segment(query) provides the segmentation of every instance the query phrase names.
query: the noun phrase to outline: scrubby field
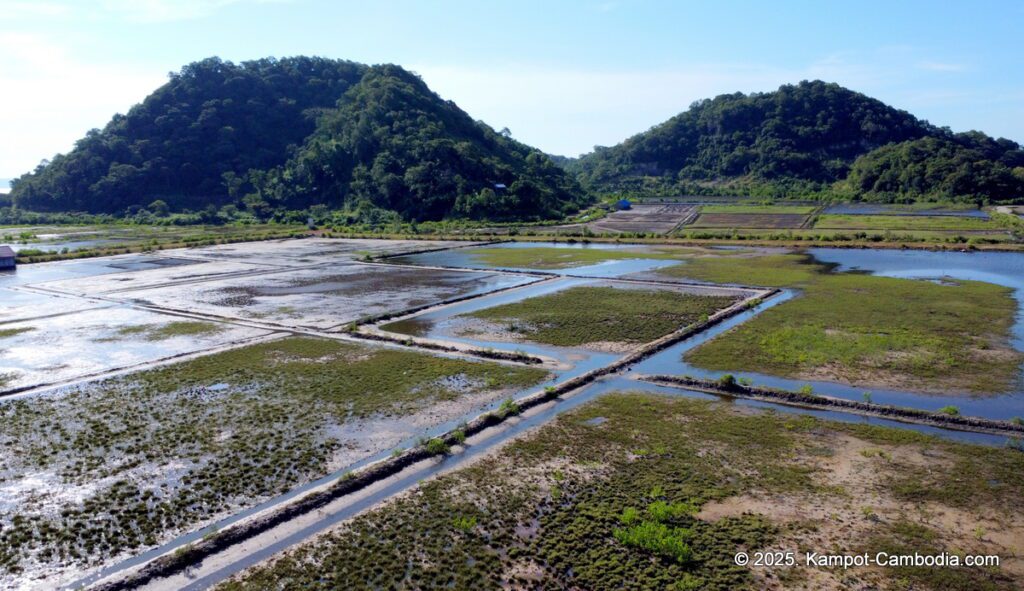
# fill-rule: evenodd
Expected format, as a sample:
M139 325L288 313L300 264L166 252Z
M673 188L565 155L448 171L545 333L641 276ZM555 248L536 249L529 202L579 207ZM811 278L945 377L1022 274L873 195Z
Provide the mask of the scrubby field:
M874 231L922 231L926 230L941 231L998 231L1001 227L993 221L983 218L960 216L925 216L893 215L853 215L832 214L819 216L813 227L817 229L859 230Z
M752 320L690 352L686 360L698 366L716 370L752 371L794 378L824 380L922 391L995 393L1007 391L1017 381L1022 354L1010 347L1009 336L1018 307L1009 288L981 282L959 281L932 282L850 274L822 274L799 255L783 255L770 259L719 258L697 260L674 269L674 273L701 279L801 286L802 295L762 313Z
M691 258L682 264L657 270L658 275L716 283L733 283L762 286L779 287L803 283L814 279L823 269L822 265L815 264L809 256L795 253L758 255L745 253L730 253L712 257Z
M676 258L674 253L651 251L636 249L618 249L602 248L598 246L587 248L540 247L522 248L496 247L487 247L467 249L466 254L470 255L479 262L496 267L509 268L548 269L563 269L596 264L608 261L636 259L669 259ZM679 248L678 253L686 253L687 249Z
M214 354L173 365L80 386L57 394L0 402L0 573L0 587L13 583L23 570L30 578L59 566L61 570L98 564L121 553L153 545L202 524L391 447L430 426L459 416L545 378L546 371L489 363L482 363L313 338L287 338ZM174 331L206 330L201 323L175 325ZM159 339L166 327L143 335Z
M495 325L495 331L520 336L525 340L559 346L581 346L598 344L637 344L652 341L671 332L704 319L715 312L736 302L737 297L696 295L668 289L640 289L605 286L587 286L567 289L550 294L481 310L465 315Z
M822 421L807 417L748 411L729 404L615 392L562 417L474 464L436 479L220 586L222 591L325 589L581 589L606 590L919 589L1011 591L1024 578L1024 454L1011 450L953 444L907 431ZM836 568L735 565L736 552L791 551L801 564L808 552L851 554L860 552L994 554L1004 558L1000 568Z

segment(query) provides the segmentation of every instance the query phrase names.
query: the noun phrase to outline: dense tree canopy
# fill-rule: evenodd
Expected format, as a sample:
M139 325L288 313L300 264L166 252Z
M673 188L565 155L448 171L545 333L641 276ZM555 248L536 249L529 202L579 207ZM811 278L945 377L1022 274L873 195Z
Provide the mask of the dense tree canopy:
M56 156L52 162L15 181L11 196L21 208L42 211L116 212L162 199L173 209L219 206L231 201L221 179L225 173L243 175L249 170L277 165L287 158L289 146L299 144L314 130L317 112L334 106L339 96L360 79L367 66L345 61L301 57L277 60L267 59L237 64L212 58L185 66L180 73L170 75L170 80L125 115L116 115L103 130L91 130L69 154Z
M855 198L874 201L954 200L967 198L979 201L1009 201L1024 197L1024 153L1017 144L1006 140L995 140L978 133L952 135L948 137L930 137L884 146L860 157L855 161L847 179L838 186Z
M331 211L350 220L403 219L420 221L453 218L500 220L552 218L580 208L592 194L628 192L675 194L684 191L773 195L814 194L873 200L960 199L998 201L1024 198L1024 153L1016 143L979 133L953 134L861 94L821 81L786 85L773 92L723 95L693 103L690 109L614 147L601 147L578 159L550 157L478 121L431 91L419 77L394 65L368 66L347 61L301 57L234 63L212 58L189 65L125 115L116 115L104 129L91 131L70 151L13 181L9 199L23 210L166 216L169 212L194 211L209 219L239 211L260 218L303 215L301 210Z
M793 178L818 183L829 183L844 177L850 165L857 156L886 144L921 137L931 132L932 127L909 114L835 84L805 81L797 85L784 85L774 92L749 94L735 93L695 102L688 110L611 148L597 148L574 165L585 185L600 190L635 188L643 177L660 177L669 184L690 181L720 181L741 178L766 181Z
M471 118L457 106L431 92L420 78L396 66L372 66L360 82L343 95L336 109L323 116L317 130L285 165L249 178L257 196L271 207L284 203L292 207L304 207L314 203L351 207L366 206L395 211L406 219L432 220L455 216L479 219L540 218L560 215L580 205L582 192L567 174L542 153L520 143Z
M238 206L264 217L274 211L301 209L320 204L396 211L408 219L437 219L448 216L494 219L518 216L529 218L560 215L578 204L582 194L574 180L541 153L494 131L430 91L418 77L395 66L372 67L345 61L303 57L245 62L238 65L213 58L189 65L127 114L117 116L102 130L92 130L70 151L15 181L11 197L20 208L38 211L76 211L118 213L157 204L161 212Z

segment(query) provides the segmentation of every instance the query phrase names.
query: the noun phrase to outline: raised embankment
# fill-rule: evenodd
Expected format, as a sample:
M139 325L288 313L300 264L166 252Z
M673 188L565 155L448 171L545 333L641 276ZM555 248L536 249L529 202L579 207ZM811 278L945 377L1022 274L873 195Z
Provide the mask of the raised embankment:
M816 408L826 410L840 410L844 412L918 424L1016 437L1024 436L1024 424L1007 421L871 403L821 395L777 389L745 385L727 380L708 380L686 376L653 375L649 376L635 376L637 379L658 385L701 391L725 396L755 400L808 408Z
M140 568L117 578L95 585L92 589L100 591L118 591L137 588L150 582L182 571L206 558L290 520L318 509L337 499L392 476L417 463L439 454L435 451L428 451L428 444L424 443L400 454L366 466L343 477L333 484L243 522L238 523L173 552L154 559ZM690 325L644 345L613 363L518 399L504 411L494 411L481 414L461 427L438 437L448 446L457 444L465 438L502 423L509 417L585 386L602 377L622 370L733 316L749 309L764 299L775 294L780 290L763 290L712 315L704 321Z

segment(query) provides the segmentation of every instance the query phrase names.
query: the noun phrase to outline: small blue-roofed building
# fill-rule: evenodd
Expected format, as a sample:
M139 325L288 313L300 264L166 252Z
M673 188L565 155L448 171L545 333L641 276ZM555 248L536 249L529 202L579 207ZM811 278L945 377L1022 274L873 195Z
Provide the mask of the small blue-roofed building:
M627 199L620 199L616 204L616 208L619 210L630 210L632 206L631 202Z
M0 246L0 270L7 269L14 269L16 266L16 253L8 246Z
M495 191L503 191L507 190L507 188L506 184L502 183L494 183L493 187Z

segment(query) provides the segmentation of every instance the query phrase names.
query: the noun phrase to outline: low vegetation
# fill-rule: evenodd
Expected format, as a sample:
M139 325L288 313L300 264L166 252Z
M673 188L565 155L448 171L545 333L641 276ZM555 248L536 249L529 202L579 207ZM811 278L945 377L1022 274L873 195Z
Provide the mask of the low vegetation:
M989 219L965 216L890 215L848 215L831 214L818 216L813 228L822 229L884 231L945 230L954 231L998 231L1001 227Z
M974 281L945 281L941 283L852 274L827 274L796 255L781 255L759 269L759 259L720 258L694 261L673 270L692 277L725 281L732 280L773 285L799 285L803 291L798 297L763 312L754 319L688 353L687 361L707 369L760 372L794 378L836 380L863 385L943 392L959 390L983 393L1003 392L1017 380L1021 354L1010 347L1009 335L1018 308L1009 288Z
M373 452L356 446L347 431L358 421L382 421L416 412L429 402L481 395L486 401L545 379L546 371L439 357L409 351L374 348L315 338L289 338L223 352L152 370L76 387L60 395L5 401L0 406L0 490L12 495L26 478L43 478L54 495L7 496L0 512L0 567L11 574L42 565L92 565L119 553L150 546L226 512L288 490Z
M779 287L803 284L813 280L826 268L808 255L791 253L761 255L749 254L727 255L689 259L683 264L659 269L658 274L714 283L729 283L773 287Z
M194 337L209 336L223 331L223 326L213 323L196 321L176 321L163 324L150 324L119 327L112 335L95 339L100 342L105 342L132 339L140 339L152 342L161 341L176 337Z
M414 490L220 586L222 590L274 589L503 588L664 590L669 589L748 590L767 588L805 588L809 579L822 588L897 588L910 572L737 566L732 557L738 552L782 547L802 553L812 550L847 553L888 544L895 523L924 515L916 501L900 492L924 483L938 491L929 511L960 510L965 522L999 516L990 526L1003 537L1019 529L1024 488L1024 453L943 442L914 432L765 412L746 412L728 404L643 394L611 393L554 420L537 431L468 466L422 484ZM1014 589L1013 577L1002 569L933 569L928 589ZM996 546L934 519L929 548L995 553ZM968 462L981 451L985 461L975 463L964 495L978 494L975 505L966 507L947 495L958 491L960 462ZM850 504L851 495L871 495L879 504L869 512ZM917 464L924 453L931 459L919 472L904 469ZM872 453L846 453L852 449L876 450Z
M469 248L465 252L478 261L494 267L540 269L544 270L559 269L591 265L614 260L649 259L671 259L676 258L675 254L667 252L653 252L638 250L612 249L596 246L588 248L569 247L565 248L540 246L521 248L499 247ZM679 252L685 252L684 248Z
M723 296L700 296L667 289L639 289L605 286L601 287L575 287L550 294L468 313L464 316L486 321L526 340L558 346L579 346L591 343L626 343L631 344L649 342L673 331L694 323L735 302L736 298Z

